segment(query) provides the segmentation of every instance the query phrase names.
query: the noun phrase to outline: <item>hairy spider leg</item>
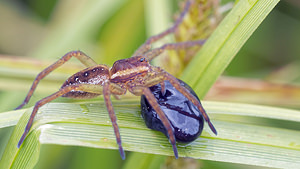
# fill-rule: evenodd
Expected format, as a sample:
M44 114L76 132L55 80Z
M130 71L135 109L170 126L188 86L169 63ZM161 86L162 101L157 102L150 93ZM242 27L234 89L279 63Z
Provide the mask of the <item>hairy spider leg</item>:
M155 97L152 93L149 88L143 88L143 95L145 96L149 103L157 113L163 124L168 133L170 142L173 148L175 158L178 159L178 151L176 145L176 141L173 129L169 121L157 102Z
M117 122L117 118L114 111L112 103L110 97L110 89L109 87L110 83L108 82L109 83L105 83L103 87L103 94L104 98L108 113L109 113L109 117L110 117L116 138L117 143L119 147L119 151L122 159L124 160L125 158L125 154L122 146L121 137L119 130L119 128Z
M99 94L102 94L103 88L101 85L85 84L77 84L75 85L65 86L58 91L51 95L42 99L36 103L34 107L28 122L26 126L23 134L18 143L18 148L21 146L33 123L34 117L35 117L37 112L40 107L49 102L71 91L81 91Z
M151 69L152 75L148 77L145 81L145 86L150 86L148 87L155 85L159 83L161 84L163 81L168 80L172 85L174 87L188 99L199 109L210 128L215 135L217 135L217 132L215 128L211 122L210 119L205 110L201 104L197 99L197 98L193 96L190 92L182 86L181 86L179 81L173 76L165 71L159 67L156 67L152 66Z
M62 65L66 62L71 58L74 57L76 58L82 63L86 66L88 67L93 66L98 64L91 58L84 53L80 51L73 51L66 53L64 56L54 63L46 68L41 72L37 75L31 87L22 104L17 107L16 109L20 109L21 108L28 103L31 97L39 82L47 75L54 70Z
M197 40L193 41L190 41L174 43L169 43L162 46L149 51L142 55L144 56L149 60L151 60L162 53L166 50L175 50L184 49L195 46L200 46L204 44L206 40Z
M181 86L179 82L175 77L161 69L162 68L156 67L157 71L156 69L157 72L161 72L163 73L159 75L163 77L162 78L163 80L167 80L181 93L187 98L199 109L207 123L214 134L217 135L217 132L215 128L211 122L210 119L205 110L199 101L182 86Z
M188 12L192 2L190 1L192 0L188 0L186 3L183 11L180 15L178 19L176 20L174 25L166 30L156 35L152 36L146 40L146 42L139 47L132 56L142 55L143 54L149 50L151 49L151 44L161 39L167 35L171 33L175 32L175 31L182 22L185 16Z

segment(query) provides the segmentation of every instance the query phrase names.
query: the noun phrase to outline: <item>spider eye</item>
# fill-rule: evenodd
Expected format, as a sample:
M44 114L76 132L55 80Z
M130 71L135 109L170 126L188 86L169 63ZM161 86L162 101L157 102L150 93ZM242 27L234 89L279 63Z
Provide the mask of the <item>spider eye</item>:
M140 62L144 62L146 60L143 56L143 58L140 58Z

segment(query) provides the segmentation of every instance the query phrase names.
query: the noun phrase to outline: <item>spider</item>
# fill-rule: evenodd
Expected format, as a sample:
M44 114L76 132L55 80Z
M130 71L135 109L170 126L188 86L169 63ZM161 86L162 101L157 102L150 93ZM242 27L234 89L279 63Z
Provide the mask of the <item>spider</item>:
M170 143L171 142L175 158L178 158L178 154L174 132L169 121L157 102L149 87L160 83L162 93L166 92L164 82L165 80L169 81L172 85L198 108L212 131L216 134L218 134L201 104L185 87L181 86L177 79L159 67L152 66L149 62L154 58L166 50L175 50L184 49L195 46L203 45L205 40L188 41L177 43L169 43L155 49L151 49L151 44L159 40L169 34L174 32L181 23L185 15L188 11L191 5L192 1L187 1L183 10L173 26L159 34L158 34L147 39L145 43L140 46L130 58L119 60L115 62L111 68L102 64L98 64L91 58L81 51L73 51L66 54L61 58L38 74L33 83L25 99L21 105L15 109L19 109L28 103L39 82L47 75L73 57L74 57L84 64L87 68L76 73L66 80L59 90L51 95L42 99L35 104L32 113L26 126L24 132L19 141L17 146L20 148L33 123L34 118L39 108L45 104L61 96L63 97L78 98L91 98L102 94L111 120L119 150L122 159L125 160L125 154L122 145L117 120L110 97L110 95L116 95L114 96L124 95L127 90L137 96L144 95L159 116L167 132Z

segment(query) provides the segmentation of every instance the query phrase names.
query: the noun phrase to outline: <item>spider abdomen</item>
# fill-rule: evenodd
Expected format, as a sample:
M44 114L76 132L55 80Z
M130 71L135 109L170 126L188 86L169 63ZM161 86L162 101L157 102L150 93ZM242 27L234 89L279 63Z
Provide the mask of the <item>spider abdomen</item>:
M103 85L105 81L109 80L109 68L105 65L95 65L97 66L90 67L83 70L74 74L66 80L64 84L60 87L62 88L66 86L80 84L86 84ZM62 97L79 98L92 98L97 96L100 94L87 92L79 91L72 91L63 95Z

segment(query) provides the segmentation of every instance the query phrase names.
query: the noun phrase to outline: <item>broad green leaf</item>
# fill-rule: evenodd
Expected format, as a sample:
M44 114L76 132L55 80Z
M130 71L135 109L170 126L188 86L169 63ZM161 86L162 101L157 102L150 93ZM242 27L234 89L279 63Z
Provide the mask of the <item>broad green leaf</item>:
M300 164L300 129L277 128L267 123L253 123L253 121L258 122L266 119L273 120L279 120L285 123L300 123L300 112L292 110L242 104L211 102L204 102L203 104L207 110L219 134L215 136L206 125L202 136L192 143L186 145L178 143L179 157L190 157L194 158L246 164L273 167L283 167L294 168ZM97 102L71 103L51 103L46 105L40 109L30 132L20 149L16 147L32 109L25 109L25 113L19 121L14 131L1 161L0 168L12 168L20 166L31 168L37 162L39 154L40 144L54 144L83 146L99 148L117 149L115 138L111 124L103 102L99 101ZM140 106L138 100L126 101L114 101L114 105L118 120L124 149L128 151L173 156L173 152L170 144L167 139L162 133L151 130L146 127L139 113ZM17 115L9 125L3 120L1 126L7 126L12 125L19 119ZM0 119L5 119L8 113L0 113ZM13 113L20 114L19 111Z

